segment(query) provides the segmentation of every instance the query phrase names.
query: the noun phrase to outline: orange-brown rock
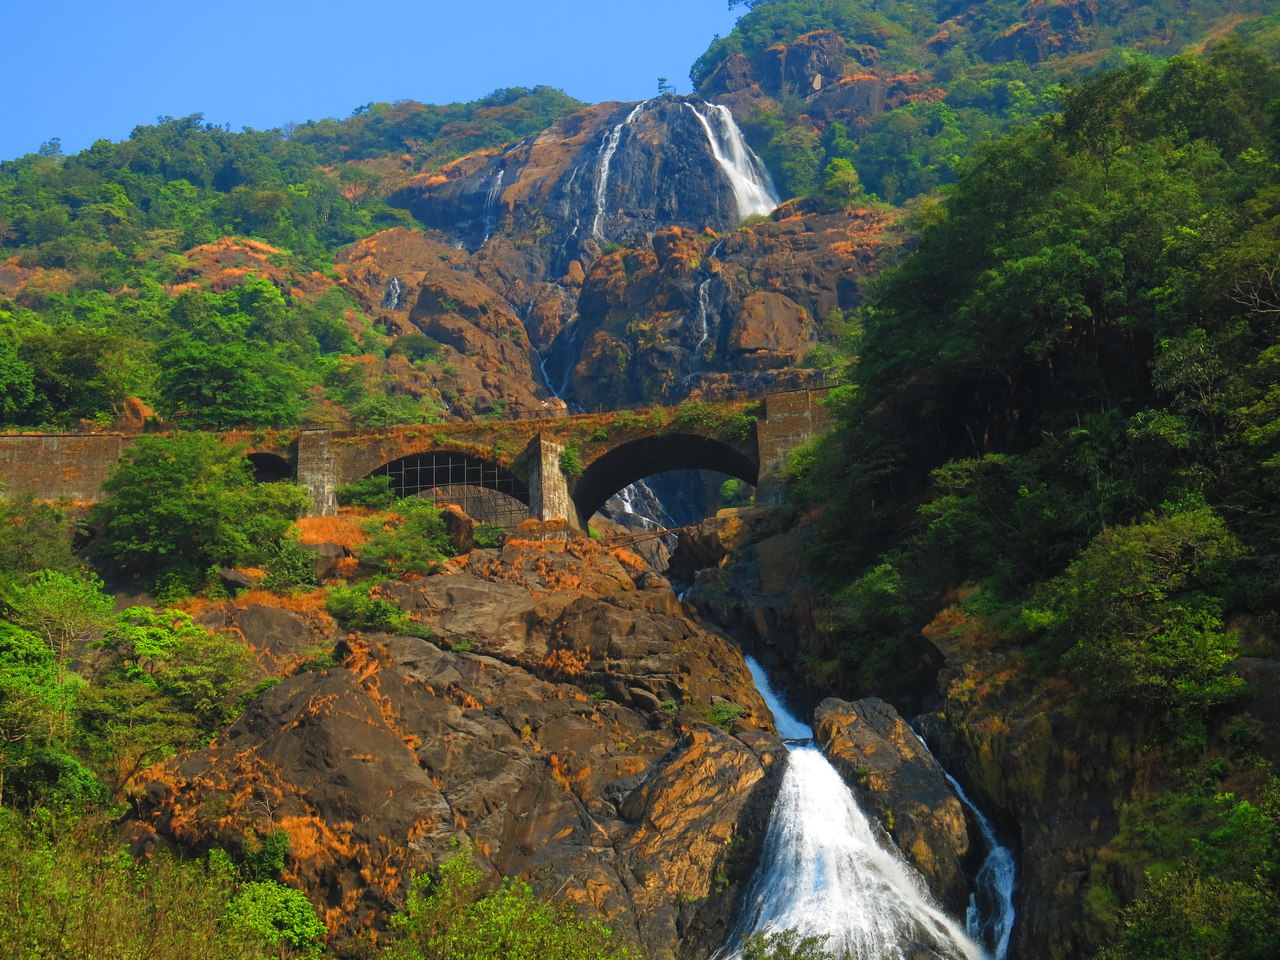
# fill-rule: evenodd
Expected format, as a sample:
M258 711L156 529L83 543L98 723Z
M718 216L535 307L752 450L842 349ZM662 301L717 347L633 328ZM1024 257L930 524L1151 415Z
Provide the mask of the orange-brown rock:
M265 243L247 238L223 237L211 243L194 247L183 255L185 263L177 272L177 284L169 288L170 293L207 286L219 293L240 285L250 275L264 277L284 292L300 300L313 300L334 288L334 281L318 272L307 272L279 265L286 252Z
M294 672L255 700L236 724L213 745L155 768L138 805L139 838L159 837L198 850L217 844L237 851L252 836L283 829L291 840L284 878L308 892L339 939L365 924L382 922L412 876L450 855L454 837L469 836L481 864L498 873L527 876L538 888L579 902L658 958L702 957L724 940L735 897L752 872L783 751L739 654L723 638L701 627L634 554L581 539L512 540L500 551L475 551L463 559L464 571L386 587L432 635L432 640L380 635L337 639L331 666ZM225 628L241 631L262 650L282 651L303 641L310 628L297 618L248 610L228 614ZM702 719L710 704L727 701L747 709L729 732Z
M804 113L817 123L821 133L830 123L839 122L851 130L866 128L879 113L907 103L932 83L925 73L894 73L876 65L882 52L874 45L852 43L832 30L818 30L773 45L751 57L739 53L725 59L698 87L703 95L729 107L739 119L746 119L757 108L775 108L784 99L804 101Z
M513 284L522 291L528 271L509 243L501 246L515 257L516 267L486 260L483 264L452 246L414 230L395 227L346 247L338 261L344 284L382 328L394 337L421 331L444 345L439 362L427 370L394 353L380 364L392 383L392 392L437 399L449 418L465 419L500 410L508 415L541 416L553 412L531 364L532 348L523 325L507 297L481 278L482 274L498 284Z
M804 309L783 294L757 290L744 298L729 331L728 349L738 356L738 362L752 369L771 369L797 364L803 357L811 343L808 336L810 327L808 315Z

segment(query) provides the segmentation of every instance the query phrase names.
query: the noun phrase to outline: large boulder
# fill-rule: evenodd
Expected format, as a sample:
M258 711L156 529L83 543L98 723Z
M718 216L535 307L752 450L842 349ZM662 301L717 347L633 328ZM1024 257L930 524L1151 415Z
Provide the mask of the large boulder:
M814 733L825 754L865 806L873 810L909 861L923 874L938 900L953 913L963 914L971 890L965 863L970 851L970 826L963 806L948 781L942 767L893 707L876 697L851 702L828 697L818 706L814 718Z
M363 927L383 924L413 877L451 855L455 838L468 837L481 864L495 874L526 876L539 890L582 903L584 912L610 922L654 958L704 957L723 941L733 920L735 901L755 866L784 751L737 649L686 616L686 609L637 556L580 538L542 542L512 539L503 550L474 551L449 572L413 583L382 585L433 639L330 632L331 657L314 659L259 695L233 727L210 746L159 766L146 776L130 834L141 847L167 841L197 852L217 845L236 852L275 830L290 837L284 879L308 893L340 943ZM264 649L315 641L312 627L295 614L225 611L223 624ZM746 710L728 731L707 721L711 706L728 701Z

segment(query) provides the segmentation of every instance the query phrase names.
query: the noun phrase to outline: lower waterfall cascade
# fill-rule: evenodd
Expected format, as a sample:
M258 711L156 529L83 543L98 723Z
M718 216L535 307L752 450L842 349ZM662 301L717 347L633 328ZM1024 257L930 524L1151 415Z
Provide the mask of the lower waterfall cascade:
M787 768L770 816L761 860L731 939L712 960L741 960L741 941L751 935L796 930L800 935L825 937L825 950L852 960L906 960L922 949L944 960L1002 960L1008 941L1008 928L1002 928L997 952L989 953L972 935L982 924L970 918L968 931L942 911L920 877L898 852L879 841L872 823L858 807L849 788L813 742L813 731L784 706L757 661L747 656L747 664L789 750Z

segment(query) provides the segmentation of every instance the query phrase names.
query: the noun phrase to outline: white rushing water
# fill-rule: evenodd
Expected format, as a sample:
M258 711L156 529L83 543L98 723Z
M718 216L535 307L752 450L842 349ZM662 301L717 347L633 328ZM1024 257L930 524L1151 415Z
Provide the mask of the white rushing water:
M1015 918L1014 894L1016 885L1016 865L1011 851L999 843L989 820L972 802L961 787L950 774L946 775L957 795L977 821L987 849L987 855L976 876L976 890L971 896L966 915L966 927L969 935L984 945L994 960L1006 960Z
M386 309L395 310L399 308L400 301L402 294L402 286L398 276L393 276L387 282L384 289L384 295L379 308Z
M597 165L594 188L595 212L592 227L592 235L597 239L603 239L601 224L605 213L610 165L619 145L624 128L632 123L649 101L645 101L636 105L623 121L614 127L603 143L599 161Z
M904 960L921 947L944 960L987 960L985 952L932 901L921 879L896 851L882 846L843 780L817 749L810 745L812 730L786 710L755 660L746 658L759 689L773 713L780 735L792 744L783 781L772 812L760 864L733 944L719 955L738 960L737 942L751 933L769 934L794 929L804 936L826 936L825 950L852 960Z
M506 169L500 169L492 181L487 193L484 210L485 230L482 246L491 238L496 222L496 215L497 205L500 199Z
M707 103L700 105L706 108L706 113L696 105L685 102L685 106L693 112L704 128L713 156L729 181L737 204L739 221L753 215L767 215L778 206L779 200L766 168L747 145L730 111L724 106Z
M1016 914L1013 898L1016 886L1016 865L1011 851L1000 843L989 820L971 800L956 779L943 768L943 773L959 799L974 817L982 834L987 853L975 878L975 891L971 895L966 914L966 929L969 935L985 946L993 960L1005 960ZM913 731L924 749L933 756L928 744L918 732Z
M694 356L701 359L703 354L703 348L709 339L708 315L710 310L709 289L711 282L710 276L699 285L697 292L698 303L695 317L700 326L700 338L694 349Z

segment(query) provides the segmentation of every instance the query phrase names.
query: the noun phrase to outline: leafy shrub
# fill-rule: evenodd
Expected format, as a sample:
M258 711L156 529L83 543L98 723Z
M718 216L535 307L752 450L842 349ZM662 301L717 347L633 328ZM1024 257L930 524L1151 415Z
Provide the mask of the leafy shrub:
M559 455L559 466L562 473L569 479L574 479L584 472L580 449L574 443L567 443Z
M393 511L371 521L366 528L371 538L356 551L362 562L376 565L388 576L402 576L408 573L434 573L453 552L440 511L432 502L418 498L406 498L398 503Z
M721 504L726 507L737 507L751 502L753 494L751 485L745 481L735 478L729 478L722 483L719 489L719 496Z
M674 418L676 424L699 432L718 436L730 442L742 442L751 438L754 434L757 418L747 411L735 412L697 400L687 400L677 407Z
M381 960L449 960L466 957L470 960L636 960L638 954L629 947L615 942L613 932L599 922L580 919L569 904L539 898L527 883L509 879L489 891L483 873L472 861L469 847L464 847L441 864L434 879L425 874L414 878L404 907L391 921L394 942L380 954Z
M417 632L408 615L395 600L384 595L377 584L365 583L351 586L335 587L330 591L326 600L326 609L345 629L413 635Z
M383 474L375 474L356 481L350 484L340 485L335 492L339 505L363 507L374 509L383 509L392 505L399 499L393 488L390 476Z
M7 811L0 811L0 897L19 908L0 911L0 951L7 957L147 957L153 960L247 960L264 956L265 944L255 930L223 922L235 888L234 877L226 871L160 854L141 864L122 850L112 828L58 818L54 829L46 832Z
M824 948L828 936L803 936L795 929L768 934L754 934L746 938L741 945L741 960L835 960L835 955Z
M439 358L441 347L440 343L425 334L418 331L414 331L402 335L395 340L389 352L391 354L401 354L415 363Z
M707 718L711 723L727 730L734 721L747 714L747 708L731 703L714 703L707 709Z
M317 916L313 906L303 893L274 881L256 881L243 884L227 905L226 918L230 928L246 931L268 946L281 951L281 955L305 958L318 958L323 952L323 938L328 932Z
M507 529L499 524L485 523L477 523L474 529L474 545L481 548L492 548L501 547L507 537Z
M267 562L268 575L259 584L265 589L280 593L317 586L316 564L315 555L300 544L295 538L285 536L271 549Z

